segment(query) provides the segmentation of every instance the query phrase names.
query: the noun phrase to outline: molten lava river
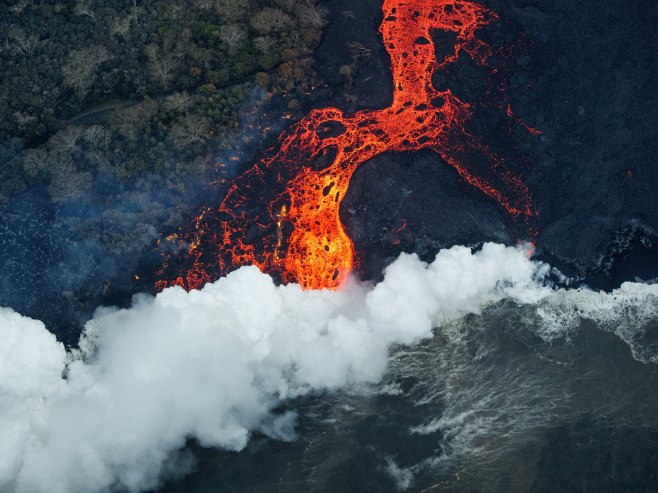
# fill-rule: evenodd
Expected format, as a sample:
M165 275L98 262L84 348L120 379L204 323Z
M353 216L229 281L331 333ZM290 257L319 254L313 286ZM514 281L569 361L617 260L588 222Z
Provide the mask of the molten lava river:
M350 115L336 108L315 109L281 135L277 145L256 164L233 182L221 206L201 211L188 233L183 234L189 265L183 272L157 282L159 290L172 284L195 289L242 265L255 265L285 282L296 282L308 289L339 288L355 265L355 249L339 217L339 210L353 174L359 165L386 151L415 151L427 148L434 150L444 161L453 166L464 180L495 200L513 217L528 220L534 213L527 187L502 161L465 130L464 124L472 114L472 106L458 98L449 90L436 90L432 83L433 74L456 62L459 56L468 56L484 67L493 52L488 45L474 36L478 29L497 19L497 15L476 3L451 0L384 0L380 34L391 59L391 68L394 87L392 104L384 109L359 111ZM431 31L450 32L455 42L443 59L437 58ZM484 159L468 161L475 152Z

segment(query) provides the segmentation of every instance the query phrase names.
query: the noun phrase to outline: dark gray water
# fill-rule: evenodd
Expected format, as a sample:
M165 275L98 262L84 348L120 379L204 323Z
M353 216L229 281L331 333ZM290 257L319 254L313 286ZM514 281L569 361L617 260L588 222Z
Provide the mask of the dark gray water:
M256 436L240 454L197 448L198 463L193 475L164 487L163 492L249 491L266 492L303 491L365 492L376 491L511 492L658 492L658 365L649 361L656 357L649 340L658 328L654 306L643 306L648 299L621 302L622 296L581 293L532 308L502 303L483 313L437 329L432 339L413 347L395 347L391 354L390 369L384 382L376 387L361 387L317 396L290 404L299 412L298 439L291 443L282 443ZM620 335L632 340L636 356Z

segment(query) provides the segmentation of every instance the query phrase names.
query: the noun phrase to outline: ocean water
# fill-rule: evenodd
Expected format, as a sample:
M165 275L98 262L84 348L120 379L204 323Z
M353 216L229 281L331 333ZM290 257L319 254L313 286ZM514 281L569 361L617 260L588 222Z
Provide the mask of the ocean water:
M142 491L153 487L162 492L271 491L430 491L487 492L592 491L628 492L658 491L658 284L630 281L609 292L569 286L571 281L549 265L529 259L530 246L509 247L486 243L478 252L462 246L441 251L429 266L411 254L398 257L377 286L355 280L338 292L303 291L297 286L279 286L254 267L240 269L198 292L172 288L155 297L137 296L129 309L100 308L86 326L79 349L67 351L41 323L8 309L0 310L3 351L2 405L0 492Z
M162 492L250 491L265 492L300 491L364 492L381 491L508 492L658 492L658 365L656 361L658 322L655 294L647 295L648 285L625 285L622 289L608 295L586 291L561 291L538 305L521 306L508 300L489 307L483 312L437 328L432 338L414 346L397 346L392 348L387 375L380 384L318 394L284 405L298 412L297 439L287 444L256 435L240 453L204 449L191 444L197 458L193 474L163 487Z

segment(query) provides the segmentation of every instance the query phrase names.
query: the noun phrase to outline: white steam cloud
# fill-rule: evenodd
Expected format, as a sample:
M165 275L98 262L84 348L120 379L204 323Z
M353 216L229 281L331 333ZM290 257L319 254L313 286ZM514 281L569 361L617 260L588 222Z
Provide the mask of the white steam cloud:
M432 335L432 328L506 298L533 305L554 295L541 284L549 266L529 260L529 250L487 243L478 253L460 246L441 251L429 266L413 255L403 255L387 268L384 280L375 286L352 281L342 292L302 291L297 285L275 286L270 277L251 267L242 268L199 291L188 292L172 287L153 297L137 296L129 310L101 309L85 327L79 351L67 353L41 322L23 317L8 309L0 309L0 491L13 493L85 493L116 489L140 491L156 487L165 475L185 470L185 457L177 453L191 437L205 446L240 451L255 431L283 440L294 439L294 414L275 411L283 401L312 392L362 382L379 382L386 369L390 344L411 344Z
M85 328L79 353L69 355L40 322L25 318L5 308L0 313L0 491L66 493L100 491L118 485L134 492L155 487L173 453L193 437L203 445L240 451L254 430L282 439L293 439L294 415L271 413L281 401L315 390L335 388L353 382L378 382L386 368L388 347L393 343L410 344L430 335L432 326L479 310L486 304L527 291L543 268L528 259L527 250L489 244L475 254L463 246L442 251L430 266L406 254L387 268L385 280L374 287L352 282L341 292L308 292L294 285L276 287L270 278L254 268L243 268L201 290L188 293L179 288L169 288L154 298L139 295L129 310L101 309Z

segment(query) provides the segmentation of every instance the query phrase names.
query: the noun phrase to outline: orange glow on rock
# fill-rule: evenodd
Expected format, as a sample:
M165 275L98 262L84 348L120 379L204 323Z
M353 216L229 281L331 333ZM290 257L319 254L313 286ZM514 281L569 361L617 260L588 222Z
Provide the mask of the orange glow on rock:
M278 145L249 170L234 181L221 205L201 212L186 239L193 265L180 277L158 282L158 288L179 284L188 289L196 289L231 269L250 264L276 276L283 282L298 282L306 289L339 288L355 265L354 247L340 220L339 210L353 174L359 165L386 151L414 151L431 148L457 170L464 180L495 200L514 217L527 219L534 215L528 190L521 180L505 167L503 162L466 132L463 125L471 115L471 106L457 98L449 89L440 91L433 87L431 76L457 60L462 52L480 64L486 64L492 48L475 37L476 30L497 19L496 14L473 2L449 0L384 0L380 33L390 57L394 91L391 107L379 110L363 110L350 115L336 108L316 109L281 135ZM435 30L453 32L456 40L451 52L442 60L437 59L431 33ZM463 159L466 150L479 153L487 163L486 168Z

